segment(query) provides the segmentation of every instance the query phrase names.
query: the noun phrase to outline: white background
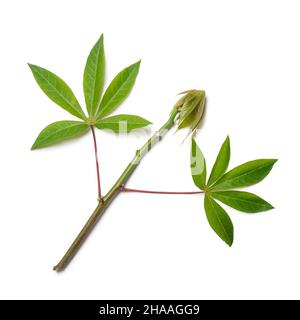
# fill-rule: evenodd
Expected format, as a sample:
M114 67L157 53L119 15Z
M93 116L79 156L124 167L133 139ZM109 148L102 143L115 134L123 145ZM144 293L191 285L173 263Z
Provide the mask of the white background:
M1 149L0 164L0 298L101 299L183 298L204 299L236 299L300 298L300 248L299 177L300 39L299 1L232 1L174 1L30 1L12 0L0 3L1 48L0 53ZM280 158L271 173L261 184L248 188L273 204L277 209L253 216L227 209L235 225L235 243L230 249L211 230L206 220L201 196L173 196L122 194L113 203L67 270L59 274L51 271L96 206L96 181L91 134L71 142L31 153L30 147L40 130L53 121L74 118L49 100L37 86L26 63L30 62L48 68L63 78L83 103L82 76L87 54L102 32L104 32L108 82L121 69L139 59L143 59L137 82L132 94L118 111L122 113L136 113L154 122L152 132L166 120L178 92L191 88L206 89L208 99L205 123L197 138L210 168L227 133L231 136L232 156L230 167L255 158ZM146 157L129 182L127 187L168 190L195 190L189 171L189 143L181 144L186 133L171 134ZM98 131L103 190L107 191L150 132L137 132L125 138Z

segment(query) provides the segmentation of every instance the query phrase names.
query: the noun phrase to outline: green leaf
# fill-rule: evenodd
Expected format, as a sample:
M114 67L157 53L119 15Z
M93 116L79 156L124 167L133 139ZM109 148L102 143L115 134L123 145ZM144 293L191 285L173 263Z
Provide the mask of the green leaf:
M271 170L277 159L259 159L257 160L249 161L235 168L228 172L219 179L210 189L229 189L249 186L257 183L264 179L268 174Z
M32 150L37 149L58 143L62 141L76 137L82 135L88 131L89 127L86 123L78 121L59 121L51 124L46 127L42 130L31 148Z
M228 136L227 137L222 145L215 162L208 180L208 186L210 186L220 178L226 171L227 170L230 159L230 140Z
M209 196L205 195L204 201L204 205L207 218L209 223L212 228L222 240L226 242L229 246L232 246L234 235L234 230L232 222L230 218L224 209L215 201Z
M35 65L28 64L33 74L36 81L40 87L44 92L51 100L70 113L75 116L81 119L86 119L85 115L81 107L72 91L66 83L60 78L53 73L45 69Z
M83 85L86 105L89 116L94 116L95 113L100 104L100 100L104 84L105 72L105 60L103 40L103 34L101 36L95 45L92 49L87 59L87 60L84 72Z
M105 92L101 102L97 113L96 118L99 119L103 118L111 113L126 99L133 87L139 70L140 62L139 60L137 63L131 65L123 70L114 78Z
M215 192L210 192L211 196L229 206L240 211L249 213L253 213L265 211L273 209L273 206L261 198L254 194L248 192L238 191L219 191Z
M190 162L192 177L194 182L196 186L202 190L204 190L206 185L206 164L205 159L201 151L198 147L196 143L195 139L192 139L191 153Z
M129 132L134 129L141 128L149 125L151 122L141 117L135 115L121 114L122 115L117 115L100 120L99 119L95 125L98 129L109 129L114 131L118 133L121 132Z

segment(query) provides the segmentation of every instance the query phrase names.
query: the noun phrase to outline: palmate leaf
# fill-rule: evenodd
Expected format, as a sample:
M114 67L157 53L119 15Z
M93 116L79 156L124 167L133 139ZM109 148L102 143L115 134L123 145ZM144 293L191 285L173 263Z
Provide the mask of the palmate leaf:
M54 102L67 111L73 115L81 119L87 119L81 107L74 94L67 84L60 78L53 73L45 69L38 66L32 64L28 64L33 74L36 81L45 94Z
M139 60L138 62L131 65L120 72L112 81L109 86L106 90L102 99L100 103L100 106L97 112L96 117L97 120L101 119L110 114L125 100L131 91L134 85L139 70L140 62Z
M104 84L105 72L105 60L103 40L103 34L101 36L95 45L92 49L87 59L87 60L84 72L83 83L84 93L87 110L90 117L94 116L95 113L100 104L100 100Z
M196 186L202 190L204 190L206 186L206 163L203 154L197 145L195 139L192 139L191 153L190 156L190 164L192 176L194 182Z
M207 218L208 221L211 227L223 241L230 246L232 245L234 236L234 228L232 222L230 218L224 209L215 201L208 195L205 195L204 202L204 206Z
M211 188L213 190L217 190L232 189L236 188L249 186L257 183L264 179L268 174L271 170L277 159L259 159L257 160L249 161L233 169L222 176Z
M226 211L213 199L220 201L229 206L242 212L253 213L265 211L273 209L273 206L258 196L249 192L230 190L225 190L249 186L259 182L265 178L271 170L277 159L260 159L247 162L237 167L226 173L227 168L230 160L230 141L228 136L221 147L206 185L206 168L205 159L202 153L198 147L194 139L192 139L191 156L190 162L191 166L193 179L196 186L203 190L205 195L204 202L204 206L208 222L212 228L218 235L223 240L230 246L232 245L234 236L234 230L232 222Z
M142 128L151 124L151 122L141 117L135 115L121 114L119 115L113 116L105 118L106 119L98 120L95 124L95 126L99 129L108 129L112 130L117 133L124 132L129 132L134 129L141 128Z
M74 138L84 134L88 131L89 127L86 123L78 121L59 121L51 124L44 128L39 135L31 148L32 150L37 149L58 143L68 139Z
M209 194L216 199L233 208L240 211L249 213L253 213L265 211L273 209L273 206L261 198L254 194L248 192L240 191L216 191Z
M227 137L222 145L211 172L210 176L207 183L209 187L210 186L222 176L226 171L227 170L230 159L230 140L228 136Z

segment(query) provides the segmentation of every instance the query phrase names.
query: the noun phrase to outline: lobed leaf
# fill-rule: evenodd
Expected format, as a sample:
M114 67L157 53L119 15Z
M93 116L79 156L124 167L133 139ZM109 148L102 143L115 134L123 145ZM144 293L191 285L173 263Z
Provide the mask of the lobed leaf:
M85 100L88 113L91 117L93 117L99 106L102 92L103 91L105 74L105 59L103 39L103 34L101 36L95 45L92 49L87 59L85 68L84 73L83 81L83 85Z
M87 132L89 128L88 124L78 121L59 121L51 124L44 128L40 133L34 143L31 149L34 150L61 142L65 140L77 137Z
M74 94L68 85L60 78L53 73L45 69L38 66L32 64L28 64L33 74L36 81L45 94L54 102L67 111L73 115L81 119L85 119L86 117L81 107Z
M208 195L205 195L204 201L204 205L207 219L212 229L216 232L218 236L230 246L232 246L234 235L234 230L232 222L230 218L224 209L215 201Z
M133 115L123 114L119 114L121 115L118 115L99 120L95 123L95 126L99 129L108 129L112 130L117 133L124 132L129 132L134 129L141 128L148 126L151 122L139 116Z
M206 185L206 163L203 154L197 145L195 139L192 139L191 153L190 160L191 171L193 180L196 186L202 190L204 190Z
M248 192L238 191L217 191L215 192L210 192L211 196L229 206L240 211L249 213L253 213L265 211L272 209L274 207L263 199L254 194Z
M277 159L259 159L257 160L249 161L235 168L228 172L219 179L211 188L213 190L230 189L249 186L257 183L264 179L268 174L271 170Z
M226 171L228 167L230 159L230 140L228 136L227 137L222 145L215 162L208 180L208 186L210 186L220 178Z
M110 114L125 100L131 91L134 85L139 69L140 61L137 62L124 69L114 78L105 92L96 115L97 120L101 119Z

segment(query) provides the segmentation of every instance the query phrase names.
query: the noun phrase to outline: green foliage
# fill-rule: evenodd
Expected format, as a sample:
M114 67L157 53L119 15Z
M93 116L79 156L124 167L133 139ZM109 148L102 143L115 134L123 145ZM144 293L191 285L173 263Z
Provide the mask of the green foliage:
M53 73L45 69L38 66L32 64L28 64L33 74L36 81L45 94L54 102L67 111L71 114L81 119L85 119L86 117L81 107L74 94L68 85L60 78Z
M82 121L73 121L65 120L52 123L43 129L33 144L32 149L41 148L83 135L93 126L99 129L109 129L117 133L130 131L148 126L151 122L137 115L123 114L109 116L122 104L131 92L136 80L140 66L140 60L124 69L116 75L102 95L105 84L105 60L103 34L91 50L86 62L83 78L83 88L88 118L85 114L70 87L60 78L48 70L35 65L28 64L36 81L45 94L54 102L74 116ZM262 181L269 173L277 159L260 159L247 162L226 172L230 159L230 141L228 136L221 147L210 174L207 180L206 163L205 158L193 137L191 145L190 164L192 177L195 184L205 194L204 206L208 222L213 230L231 247L234 236L233 225L229 216L217 201L243 212L252 213L266 211L272 209L272 205L256 195L248 192L233 190L239 188L250 186ZM205 90L190 90L182 93L185 94L175 105L171 113L169 121L160 129L170 129L176 122L178 129L189 128L191 134L194 134L203 116L206 101ZM146 143L147 149L153 138ZM125 176L129 173L125 172Z
M86 65L84 71L83 84L86 106L89 116L93 117L97 110L99 106L102 92L104 86L105 74L105 60L103 38L103 34L101 36L92 49L87 59Z
M138 61L123 70L119 73L117 75L112 81L105 92L103 97L98 111L96 115L96 119L101 119L106 116L112 113L127 97L131 91L134 85L137 75L139 71L140 61Z
M129 132L133 130L133 129L142 128L152 123L141 117L134 115L133 115L122 114L114 116L108 117L102 120L98 120L95 125L98 129L107 129L112 130L117 133L125 132Z
M230 246L232 245L233 241L234 234L234 230L233 225L230 218L224 209L215 201L208 195L205 195L204 202L204 206L207 218L208 221L213 230L217 233L218 236Z
M31 149L37 149L58 143L68 139L74 138L82 135L87 132L89 127L86 123L78 121L59 121L51 124L44 128L38 136Z
M200 170L196 171L192 171L192 177L196 185L199 189L204 190L205 195L204 204L206 215L209 223L212 228L219 236L223 240L231 247L233 240L233 227L230 219L225 211L214 199L218 200L229 206L242 212L253 213L265 211L273 209L273 206L258 196L249 192L230 190L236 188L249 186L257 183L264 179L268 174L277 160L275 159L260 159L247 162L233 169L226 173L230 158L230 141L228 136L222 145L210 175L206 184L206 173L204 156L197 145L194 139L192 140L191 153L191 167L198 161Z
M229 206L243 212L252 213L260 212L270 210L274 207L261 198L254 194L248 192L240 191L217 191L215 192L211 192L211 196Z
M226 171L228 167L230 159L230 140L228 136L227 137L223 144L222 145L211 172L210 176L208 180L208 186L210 186L222 176Z
M68 138L75 137L88 130L89 127L94 125L99 129L110 129L116 132L121 132L120 128L126 128L124 131L128 132L134 129L148 126L151 122L141 117L133 115L118 115L106 118L110 114L123 102L130 93L133 87L139 71L140 61L137 62L122 70L112 81L101 98L104 86L105 74L105 56L104 51L103 34L99 39L91 50L86 62L83 78L83 87L86 106L89 117L86 116L73 92L67 84L60 78L53 73L45 69L32 64L28 64L33 74L36 81L45 94L54 102L74 116L78 117L85 122L65 121L61 121L51 124L42 131L36 140L32 148L37 149L52 144L60 142Z
M224 175L213 185L213 189L232 189L242 187L250 186L255 184L259 182L265 178L271 170L273 166L277 160L275 159L259 159L257 160L249 161L235 168L228 172Z

